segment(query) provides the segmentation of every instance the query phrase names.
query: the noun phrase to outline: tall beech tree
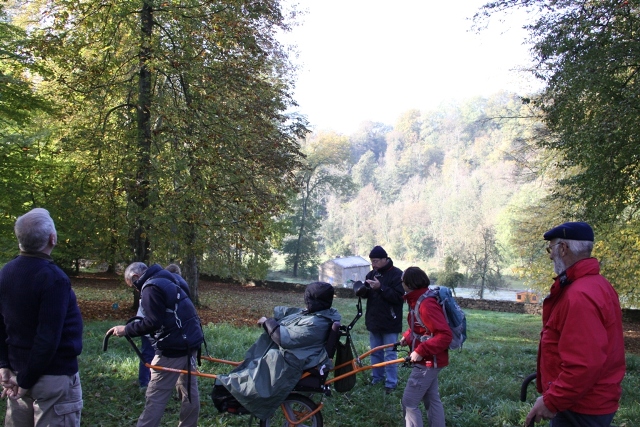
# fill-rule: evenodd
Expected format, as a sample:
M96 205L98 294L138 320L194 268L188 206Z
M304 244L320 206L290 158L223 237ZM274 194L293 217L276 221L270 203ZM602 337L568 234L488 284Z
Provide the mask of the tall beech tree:
M90 193L111 195L98 201L105 219L102 239L113 242L114 252L128 247L131 261L183 261L196 302L198 263L207 258L207 266L239 266L254 256L265 257L265 246L273 229L269 224L285 203L285 191L295 186L293 170L298 168L300 157L298 142L307 132L305 119L284 114L294 103L291 97L293 71L284 48L275 39L276 32L289 29L278 1L160 1L144 0L132 2L63 0L55 2L30 2L30 15L40 19L30 23L33 49L53 71L53 77L43 85L48 95L63 105L66 113L64 131L56 137L58 146L78 166L70 172L69 181L89 186ZM82 202L73 207L82 210Z

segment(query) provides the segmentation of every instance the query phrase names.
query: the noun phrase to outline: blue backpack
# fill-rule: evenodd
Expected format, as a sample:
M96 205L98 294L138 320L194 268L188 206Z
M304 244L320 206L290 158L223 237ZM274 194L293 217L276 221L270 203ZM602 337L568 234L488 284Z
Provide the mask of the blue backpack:
M426 298L432 297L436 299L438 303L442 308L445 317L453 334L453 338L449 346L450 350L461 349L463 344L467 337L466 320L465 314L456 302L450 289L444 286L438 286L430 289L419 297L415 305L413 312L415 319L424 329L428 329L423 322L420 315L419 310L420 303Z

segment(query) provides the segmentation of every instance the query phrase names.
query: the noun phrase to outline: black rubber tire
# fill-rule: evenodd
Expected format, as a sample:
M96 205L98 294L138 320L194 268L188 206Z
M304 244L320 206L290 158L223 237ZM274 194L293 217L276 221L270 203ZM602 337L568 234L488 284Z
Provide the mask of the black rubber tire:
M317 408L317 404L309 398L300 394L291 393L283 403L285 409L293 421L296 421L300 419ZM280 427L287 426L288 424L283 412L282 407L281 406L269 420L260 420L260 427ZM323 427L323 418L321 413L319 410L314 416L302 424L297 425L300 427Z

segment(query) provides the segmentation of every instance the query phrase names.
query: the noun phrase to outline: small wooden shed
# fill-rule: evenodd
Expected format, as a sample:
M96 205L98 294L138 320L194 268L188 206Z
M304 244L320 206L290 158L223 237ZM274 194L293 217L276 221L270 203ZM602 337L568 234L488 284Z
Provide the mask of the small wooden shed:
M322 263L319 267L319 281L326 282L338 287L344 287L349 280L358 281L364 281L366 275L371 269L371 265L369 261L359 256L351 256L336 258Z
M526 291L521 291L523 292L517 292L516 295L516 302L527 303L538 303L538 295L534 293Z

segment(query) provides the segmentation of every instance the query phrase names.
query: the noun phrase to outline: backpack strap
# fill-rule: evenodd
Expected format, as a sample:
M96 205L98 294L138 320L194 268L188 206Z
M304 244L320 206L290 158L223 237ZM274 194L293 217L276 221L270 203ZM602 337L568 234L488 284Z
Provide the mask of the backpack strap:
M437 288L433 289L429 289L420 296L417 301L412 312L415 316L415 320L424 330L429 330L424 323L422 319L419 311L419 307L423 300L427 298L436 298L438 301L438 289ZM431 334L429 338L433 335ZM425 341L426 339L421 340Z
M431 338L433 334L417 334L414 330L415 323L418 323L423 329L428 330L423 321L419 312L420 305L424 299L428 297L429 290L420 296L416 302L414 308L410 313L411 331L412 339L413 343L412 343L415 348L415 342L423 342Z
M161 289L165 295L167 299L167 305L165 309L165 312L174 314L176 321L176 325L182 330L182 323L178 315L178 305L180 302L188 297L181 292L181 287L176 283L167 278L153 279L154 278L147 280L140 290L141 295L142 292L147 286L152 285L156 286ZM168 293L168 288L160 284L160 280L164 281L165 283L169 283L175 286L175 296Z
M423 342L428 340L433 337L433 333L421 334L415 333L414 328L416 322L424 329L429 332L429 330L424 323L421 317L419 310L420 305L424 299L429 298L434 298L438 299L438 289L429 289L421 295L416 302L414 309L410 313L411 330L412 342L412 348L416 348L416 342ZM437 368L437 363L435 354L433 356L434 364L434 368ZM446 318L446 312L445 315Z
M176 325L181 332L183 328L182 322L178 315L178 305L181 300L189 299L187 295L182 295L183 292L179 284L168 278L162 277L157 279L150 279L146 281L140 290L140 294L142 295L142 291L149 285L155 286L161 289L167 299L167 305L165 309L165 313L173 313L176 321ZM186 349L186 354L187 352L185 369L187 372L187 397L189 402L191 402L191 372L192 360L191 351L187 342ZM170 294L169 289L175 290L175 295ZM174 288L169 288L168 284L174 285ZM199 351L196 358L199 361ZM193 365L195 368L195 363Z

